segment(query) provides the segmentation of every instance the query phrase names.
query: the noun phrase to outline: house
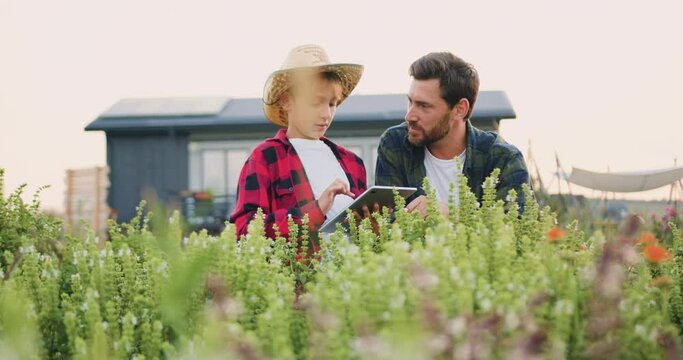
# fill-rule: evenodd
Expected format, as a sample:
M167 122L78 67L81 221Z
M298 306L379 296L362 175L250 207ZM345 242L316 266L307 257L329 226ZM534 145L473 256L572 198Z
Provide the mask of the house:
M254 146L263 140L274 135L278 128L264 117L261 98L232 99L223 97L198 98L124 99L115 104L87 126L85 131L105 131L110 185L107 196L107 203L120 221L129 221L135 214L135 209L141 200L153 192L163 203L184 207L186 213L196 208L192 194L210 192L212 200L221 203L223 216L233 208L240 170ZM327 131L326 136L355 152L364 159L368 173L368 182L372 185L379 137L386 128L403 122L407 105L406 95L356 95L349 97L336 113L333 126ZM515 113L505 93L501 91L481 91L471 119L474 125L482 129L497 131L501 119L515 119ZM217 219L220 223L226 219Z

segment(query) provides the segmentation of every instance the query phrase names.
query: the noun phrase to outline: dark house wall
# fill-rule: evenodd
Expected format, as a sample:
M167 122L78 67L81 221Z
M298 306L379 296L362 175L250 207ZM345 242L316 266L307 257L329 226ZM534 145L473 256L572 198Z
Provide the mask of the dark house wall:
M150 190L154 191L159 200L168 205L172 205L179 201L179 192L188 189L188 134L160 133L108 133L107 135L107 161L110 168L110 187L108 192L107 203L117 215L118 222L126 222L134 217L136 207L142 199L149 199Z

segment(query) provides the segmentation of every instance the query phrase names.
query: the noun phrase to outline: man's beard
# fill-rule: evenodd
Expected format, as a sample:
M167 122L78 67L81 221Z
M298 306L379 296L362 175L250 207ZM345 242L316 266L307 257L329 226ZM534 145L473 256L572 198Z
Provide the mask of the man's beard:
M447 135L450 130L449 119L449 114L446 114L436 125L431 131L427 133L424 129L416 123L412 124L408 121L408 125L418 129L418 130L422 131L423 135L422 139L412 139L408 135L408 141L413 145L418 147L429 146L442 139Z

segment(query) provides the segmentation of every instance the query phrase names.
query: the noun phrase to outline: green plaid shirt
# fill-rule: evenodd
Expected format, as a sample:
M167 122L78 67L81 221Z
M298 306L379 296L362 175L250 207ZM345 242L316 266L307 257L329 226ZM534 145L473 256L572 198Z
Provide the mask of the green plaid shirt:
M506 142L501 136L494 132L483 131L474 127L467 121L467 137L466 158L463 173L468 180L468 185L481 204L482 198L482 187L485 179L496 167L501 170L497 192L497 197L504 200L510 189L515 189L518 195L517 201L522 212L525 200L521 185L529 182L529 174L522 153L514 146ZM408 201L425 194L422 184L423 180L426 176L426 170L424 164L424 147L413 146L407 139L408 130L406 122L387 129L381 137L378 149L375 178L375 185L394 186L404 186L415 187L419 189Z

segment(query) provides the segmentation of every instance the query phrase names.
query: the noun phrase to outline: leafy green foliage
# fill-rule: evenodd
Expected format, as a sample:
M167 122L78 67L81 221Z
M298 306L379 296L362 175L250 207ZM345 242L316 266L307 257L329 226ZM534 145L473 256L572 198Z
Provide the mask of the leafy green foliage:
M683 328L683 239L677 225L671 222L671 260L646 261L639 254L636 225L628 224L620 237L606 240L602 233L585 234L575 221L561 227L549 209L539 209L527 187L525 211L520 217L513 191L505 201L496 200L497 171L485 182L483 201L480 205L463 180L450 191L460 193L459 207L451 202L448 219L441 217L429 182L424 183L430 198L426 220L405 211L401 197L392 213L386 210L359 223L351 222L348 236L340 230L327 237L308 232L307 219L300 229L290 221L290 237L265 238L262 212L249 224L249 235L237 240L232 226L218 237L201 232L184 236L177 213L166 219L163 208L143 215L143 203L131 224L110 224L110 241L105 242L90 233L81 238L67 237L59 254L36 243L52 234L27 231L45 219L13 195L3 200L1 223L14 230L0 229L5 256L0 294L0 349L5 357L32 358L269 358L292 359L327 358L383 358L388 359L488 357L542 357L596 358L619 357L658 358L680 352L678 336Z

